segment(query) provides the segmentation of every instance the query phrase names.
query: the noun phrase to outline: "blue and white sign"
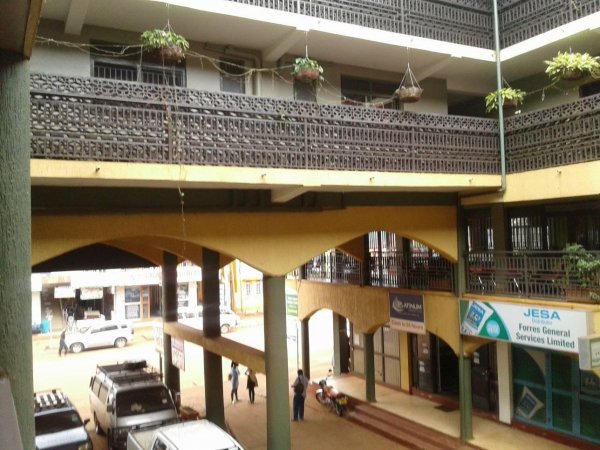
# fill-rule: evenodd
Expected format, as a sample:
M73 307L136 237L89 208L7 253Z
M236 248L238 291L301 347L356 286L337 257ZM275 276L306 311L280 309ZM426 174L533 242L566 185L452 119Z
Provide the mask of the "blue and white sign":
M422 295L418 295L398 293L389 292L390 328L402 331L418 334L426 334L424 304L424 299Z
M535 305L513 304L475 300L460 300L460 328L461 334L511 342L531 346L566 352L579 353L579 347L578 338L589 335L590 327L590 315L585 311L579 311Z

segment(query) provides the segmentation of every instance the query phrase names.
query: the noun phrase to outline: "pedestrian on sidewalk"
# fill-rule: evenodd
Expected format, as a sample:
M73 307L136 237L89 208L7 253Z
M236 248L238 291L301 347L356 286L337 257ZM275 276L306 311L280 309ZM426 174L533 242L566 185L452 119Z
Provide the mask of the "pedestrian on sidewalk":
M64 348L65 356L66 356L68 352L68 348L65 341L66 332L66 328L64 329L63 329L60 335L59 346L59 351L58 353L60 358L62 356L62 352Z
M249 394L249 399L251 404L253 404L255 399L255 393L254 389L258 386L258 383L257 378L255 373L252 369L248 368L245 373L247 376L247 387Z
M231 362L231 369L228 378L231 382L231 399L232 405L239 401L237 392L239 385L239 377L240 373L238 367L238 363L233 361Z
M307 389L309 382L309 380L304 376L302 368L297 371L297 378L291 386L294 392L293 403L293 421L304 420L304 407Z

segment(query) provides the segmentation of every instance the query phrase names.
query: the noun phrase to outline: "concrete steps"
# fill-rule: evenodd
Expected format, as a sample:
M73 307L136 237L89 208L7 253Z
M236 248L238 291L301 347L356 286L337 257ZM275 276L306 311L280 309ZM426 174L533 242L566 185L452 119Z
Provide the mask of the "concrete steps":
M480 449L478 447L467 444L461 445L459 439L445 434L412 421L392 414L367 404L355 404L353 410L349 412L347 417L351 421L400 444L411 449L428 450Z

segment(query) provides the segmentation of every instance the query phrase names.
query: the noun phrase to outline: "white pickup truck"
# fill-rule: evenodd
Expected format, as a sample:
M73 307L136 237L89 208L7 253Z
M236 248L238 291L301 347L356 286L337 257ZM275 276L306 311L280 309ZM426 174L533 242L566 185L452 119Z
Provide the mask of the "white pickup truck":
M127 442L127 450L198 450L200 442L202 450L243 450L243 447L232 437L215 424L207 420L199 420L180 423L152 429L143 429L129 432Z

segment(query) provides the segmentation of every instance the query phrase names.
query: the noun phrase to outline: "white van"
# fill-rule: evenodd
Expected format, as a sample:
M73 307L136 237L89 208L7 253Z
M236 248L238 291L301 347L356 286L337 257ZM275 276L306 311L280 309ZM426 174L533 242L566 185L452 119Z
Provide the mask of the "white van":
M182 323L201 330L203 329L203 305L199 305L194 307L186 307L178 308L178 321ZM220 323L221 333L225 334L240 325L240 317L232 311L224 306L220 306Z
M80 327L77 331L66 333L65 338L65 342L68 348L74 353L78 353L86 349L91 348L113 346L120 348L126 346L133 336L133 329L129 323L118 321L111 321L95 320L91 325Z

